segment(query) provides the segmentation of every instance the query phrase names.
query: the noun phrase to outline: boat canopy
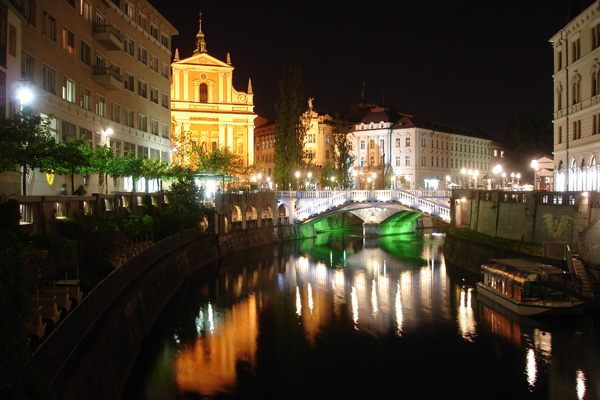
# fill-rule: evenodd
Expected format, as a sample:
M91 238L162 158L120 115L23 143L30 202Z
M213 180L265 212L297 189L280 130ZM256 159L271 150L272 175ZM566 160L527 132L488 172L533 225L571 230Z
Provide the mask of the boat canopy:
M492 259L481 265L482 283L499 292L518 301L529 299L563 299L568 296L577 294L578 288L578 277L554 266L518 259Z

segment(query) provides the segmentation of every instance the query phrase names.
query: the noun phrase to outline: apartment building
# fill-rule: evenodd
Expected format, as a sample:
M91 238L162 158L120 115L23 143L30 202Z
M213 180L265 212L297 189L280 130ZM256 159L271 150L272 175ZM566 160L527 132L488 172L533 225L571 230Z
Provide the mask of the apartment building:
M549 40L553 47L554 61L553 87L554 91L554 190L565 191L599 190L600 176L597 163L600 156L600 1L595 1L592 5L576 16Z
M13 28L21 33L20 54L20 78L10 83L8 109L18 107L17 91L23 88L30 88L34 95L28 106L50 120L49 128L59 142L67 142L74 138L84 138L92 147L109 144L119 158L130 152L140 156L170 161L170 87L171 37L179 32L146 0L28 0L10 3L21 5L22 22ZM35 171L28 180L28 194L55 194L68 177L55 177ZM123 178L106 182L101 177L78 176L76 184L86 184L88 192L131 190L132 179ZM143 190L145 183L140 181L138 190ZM150 190L159 189L154 183Z

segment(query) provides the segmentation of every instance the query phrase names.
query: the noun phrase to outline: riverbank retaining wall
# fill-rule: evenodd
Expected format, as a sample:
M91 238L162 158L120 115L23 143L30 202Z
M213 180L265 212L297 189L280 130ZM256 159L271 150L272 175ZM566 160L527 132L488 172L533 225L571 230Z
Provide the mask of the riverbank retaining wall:
M443 250L445 261L474 273L479 274L481 264L490 259L497 258L516 258L544 262L544 258L542 256L505 249L473 241L456 236L449 231L446 235Z
M62 399L119 399L143 341L166 304L184 281L201 268L212 265L224 255L245 251L257 246L296 238L296 233L292 225L284 228L271 226L219 235L204 235L198 230L191 230L166 238L133 258L108 276L78 305L58 325L35 351L30 362L43 374L54 381L54 387Z

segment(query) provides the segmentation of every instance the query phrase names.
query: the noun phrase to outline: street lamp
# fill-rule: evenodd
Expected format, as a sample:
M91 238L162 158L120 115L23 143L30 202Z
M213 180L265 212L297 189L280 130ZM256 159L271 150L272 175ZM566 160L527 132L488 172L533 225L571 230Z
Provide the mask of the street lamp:
M308 178L308 185L310 191L311 185L312 172L308 172L307 176Z
M331 185L330 189L333 190L333 188L335 177L333 176L330 177L331 183Z
M259 171L259 173L257 173L257 177L258 187L259 190L262 190L262 183L261 181L262 175Z
M448 175L445 177L446 183L446 189L448 189L449 188L451 183L451 179L450 175Z
M517 191L520 187L520 182L521 174L519 173L516 174L517 182Z
M109 136L113 134L113 132L112 128L108 127L108 128L102 131L101 133L104 138L105 142L105 143L108 147L109 143Z
M504 189L506 185L506 172L502 172L501 177L502 175L502 188L504 191Z
M372 175L372 181L373 185L372 189L374 189L375 182L376 180L376 176L377 176L375 172L373 172Z
M477 181L479 173L478 169L473 172L473 178L474 188L477 189L478 185L478 181Z
M531 167L534 171L534 190L538 190L537 179L539 165L537 160L532 160L531 163Z
M461 181L461 185L464 189L465 175L467 172L466 168L462 168L460 172L461 172L462 177Z
M300 172L301 171L296 171L295 174L295 176L297 180L297 190L300 190L299 184Z
M494 175L494 183L496 187L495 186L496 190L498 185L496 182L496 178L497 174L501 173L502 171L502 166L499 164L495 166L492 171Z
M32 101L34 97L33 92L30 88L26 87L21 87L18 92L18 97L22 107L26 106Z

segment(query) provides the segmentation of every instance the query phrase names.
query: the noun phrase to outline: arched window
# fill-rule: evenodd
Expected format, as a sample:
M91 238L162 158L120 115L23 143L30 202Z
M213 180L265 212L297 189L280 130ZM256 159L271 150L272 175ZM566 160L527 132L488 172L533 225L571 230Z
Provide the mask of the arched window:
M208 102L208 87L206 83L201 83L199 86L199 101L202 102Z

